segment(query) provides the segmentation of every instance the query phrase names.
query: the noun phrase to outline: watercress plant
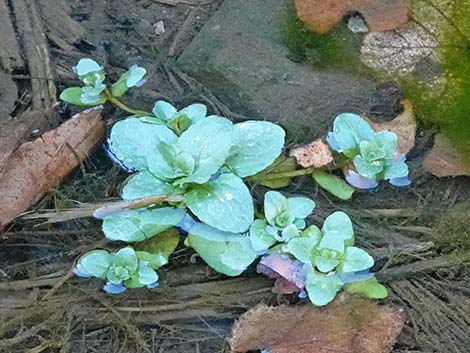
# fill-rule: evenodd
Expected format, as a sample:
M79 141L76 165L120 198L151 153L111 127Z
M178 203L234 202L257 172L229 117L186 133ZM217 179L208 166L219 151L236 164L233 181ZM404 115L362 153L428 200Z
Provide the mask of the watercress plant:
M126 181L121 194L125 207L98 209L94 215L103 219L103 232L109 240L131 244L113 253L104 249L89 251L78 260L75 270L76 275L106 279L105 291L117 293L129 288L157 286L158 280L156 270L167 263L170 255L177 247L181 234L185 236L184 244L194 249L205 262L216 271L231 276L239 275L259 257L271 254L281 254L302 264L308 296L314 305L324 305L333 299L340 288L378 298L387 293L368 272L374 261L365 251L355 247L351 219L340 211L327 217L321 229L307 220L315 207L315 201L305 197L287 197L276 191L265 192L263 213L257 212L247 182L275 187L287 186L292 177L310 174L323 187L344 200L352 196L352 190L345 182L321 169L299 168L293 159L282 156L285 140L285 131L272 122L252 120L235 123L222 116L207 114L207 107L198 103L179 109L165 101L157 101L151 112L128 108L119 98L131 88L140 86L145 80L146 69L133 65L115 82L108 85L103 67L90 59L81 59L74 69L83 86L68 88L61 93L61 99L72 104L92 106L110 102L132 115L115 123L111 130L107 143L108 154L127 171L133 173ZM354 114L341 114L335 119L333 132L328 135L329 146L342 158L337 167L348 166L347 181L357 187L376 187L379 180L385 179L396 185L406 185L408 170L403 157L397 153L397 136L389 132L374 132L366 121Z

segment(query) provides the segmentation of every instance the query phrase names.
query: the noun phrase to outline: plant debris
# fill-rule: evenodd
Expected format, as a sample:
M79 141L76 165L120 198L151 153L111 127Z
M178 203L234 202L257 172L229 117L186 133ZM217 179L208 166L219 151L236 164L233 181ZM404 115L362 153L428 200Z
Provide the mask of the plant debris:
M295 2L298 17L305 22L308 27L317 32L322 33L329 32L346 15L355 12L361 13L371 31L387 31L395 29L404 24L408 21L409 4L409 0L389 0L385 1L367 0L332 0L328 1L320 0L296 0Z
M437 134L434 141L434 145L429 153L426 157L422 165L424 170L438 177L457 176L470 176L470 163L464 159L462 155L450 142L443 134Z
M310 167L321 168L326 166L333 162L333 156L330 149L328 145L324 143L320 138L316 140L303 146L294 149L290 151L290 156L296 158L298 164L306 168Z
M0 204L0 229L2 229L34 203L38 201L49 189L61 180L84 160L90 151L104 135L104 124L101 119L100 109L90 109L76 115L54 130L49 131L33 141L24 143L15 151L7 159L0 175L0 194L2 198Z
M233 352L245 352L253 350L264 349L270 353L325 353L329 352L368 353L374 353L389 352L403 328L405 320L405 316L401 308L389 306L380 306L370 301L357 296L341 295L331 304L325 308L317 308L309 306L279 306L274 308L261 304L248 311L234 325L229 342Z

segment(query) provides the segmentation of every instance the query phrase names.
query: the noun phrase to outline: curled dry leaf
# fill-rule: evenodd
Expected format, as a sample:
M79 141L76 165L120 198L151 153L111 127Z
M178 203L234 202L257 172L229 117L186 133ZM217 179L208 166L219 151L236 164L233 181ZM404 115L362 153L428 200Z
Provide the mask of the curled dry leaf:
M430 152L426 157L422 165L424 170L438 177L457 176L470 176L470 164L467 157L467 161L462 155L449 141L443 134L439 134L435 136L433 147Z
M290 156L296 158L298 164L305 168L310 167L321 168L327 166L333 162L333 156L328 145L324 143L320 138L308 144L297 148L290 151Z
M31 142L24 143L15 151L7 159L0 175L0 230L42 197L48 190L64 178L68 173L82 162L90 151L101 139L104 133L104 124L101 118L100 108L93 108L76 115L55 129L48 132Z
M416 126L416 121L414 115L412 106L410 100L402 100L401 102L404 108L403 112L401 113L392 120L388 122L380 123L376 123L367 118L372 127L376 132L385 130L393 132L398 136L398 152L406 154L413 148L415 144Z
M342 293L329 306L322 308L317 308L310 305L289 307L285 306L271 307L260 304L246 313L234 324L229 342L233 352L244 352L261 349L265 349L270 353L327 353L331 352L344 353L385 353L390 351L397 337L403 329L405 317L402 309L389 306L380 306L369 300L356 296L352 296Z
M357 12L361 13L371 31L385 31L392 30L408 22L409 0L388 0L384 1L370 0L296 0L295 3L298 17L310 28L317 32L324 33L328 32L346 15L353 12Z
M305 275L302 269L303 265L300 261L291 259L284 255L280 254L274 254L263 257L257 266L257 272L265 275L276 280L273 292L284 294L289 294L301 291L305 286Z

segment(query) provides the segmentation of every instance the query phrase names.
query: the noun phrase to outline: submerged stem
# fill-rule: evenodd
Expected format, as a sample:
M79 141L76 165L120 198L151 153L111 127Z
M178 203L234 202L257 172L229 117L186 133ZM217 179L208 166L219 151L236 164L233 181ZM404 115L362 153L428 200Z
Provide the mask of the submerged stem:
M140 116L151 116L154 114L145 111L132 109L119 100L117 97L113 96L111 92L107 89L104 91L104 95L108 101L112 103L116 106L122 110L127 112L133 115Z
M259 181L272 180L284 178L289 178L310 174L318 168L312 167L311 167L303 169L299 169L292 171L273 173L268 173L266 174L253 176L246 179L248 181Z

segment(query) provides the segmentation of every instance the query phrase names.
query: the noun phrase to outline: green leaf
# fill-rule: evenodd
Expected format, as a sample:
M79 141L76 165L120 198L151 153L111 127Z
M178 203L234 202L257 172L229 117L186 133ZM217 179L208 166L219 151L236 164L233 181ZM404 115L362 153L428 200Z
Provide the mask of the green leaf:
M408 167L406 163L402 161L398 162L399 161L387 161L385 165L384 179L388 180L389 179L403 177L407 176L409 172Z
M319 254L313 257L313 261L315 265L320 272L327 273L331 271L336 268L336 267L340 262L337 258L337 253L334 251L326 249L322 249Z
M254 215L253 203L251 195L248 189L240 177L230 174L222 174L217 178L203 185L195 185L193 189L186 193L187 206L200 220L215 228L225 231L238 232L245 232L249 227L253 221Z
M383 158L388 159L392 157L396 150L398 146L398 139L396 134L392 132L388 131L381 131L379 132L374 134L372 141L375 145L379 146L384 149L385 154Z
M330 230L332 231L325 232L318 246L322 249L326 249L333 250L341 254L344 253L345 249L345 245L343 235L344 234L340 232L335 230Z
M132 200L152 196L169 194L173 194L176 190L172 185L163 181L159 179L149 172L145 171L137 173L130 177L127 182L122 191L122 198L125 200Z
M166 207L165 208L149 209L141 209L125 211L110 215L104 218L102 227L105 235L109 240L119 240L127 242L137 242L142 241L178 224L183 217L185 213L184 209Z
M280 193L276 191L269 191L265 194L264 203L264 213L267 220L269 224L274 225L276 224L276 219L283 214L287 214L289 217L289 207L287 198Z
M180 135L185 131L191 126L191 120L185 115L180 115L175 118L169 121L167 125L177 134Z
M80 87L71 87L66 89L60 94L60 98L61 100L70 104L82 106L94 106L98 105L103 104L106 102L106 98L100 97L98 100L88 103L83 102L81 98L82 92L82 88Z
M312 173L313 179L317 182L319 186L326 190L330 193L342 200L347 200L351 198L354 192L354 188L352 187L342 179L336 176L321 170L317 170Z
M156 153L156 147L160 142L176 143L177 137L171 130L164 126L146 123L137 118L130 117L116 123L111 130L110 139L110 147L117 159L121 160L127 165L139 171L143 171L148 169L147 156L151 155Z
M274 173L289 172L293 171L297 169L297 164L294 158L288 158L281 156L274 162L272 166L267 167L264 171L256 175L256 177L269 170L270 173ZM261 185L266 186L270 188L275 189L281 188L289 185L291 178L287 177L288 178L281 178L266 180L261 179L259 182Z
M301 236L299 237L295 237L289 240L287 244L287 248L289 252L297 259L303 263L310 264L313 250L318 243L318 239L311 237Z
M207 111L207 107L203 104L199 103L195 103L188 106L180 110L177 115L180 116L186 116L193 123L194 123L206 117Z
M307 217L312 213L315 206L315 202L309 198L303 197L292 197L287 199L289 209L289 213L296 218L303 219Z
M160 254L168 261L169 257L175 250L179 242L179 234L178 230L174 228L170 228L136 245L136 250L143 251L154 254Z
M81 58L75 67L74 70L78 76L82 76L86 75L90 73L102 71L103 68L97 63L93 60L88 58L83 58L82 60Z
M257 254L251 246L249 238L240 234L224 232L208 226L204 224L198 224L191 229L186 239L185 243L196 251L207 264L218 272L223 273L229 276L236 276L240 274L257 258Z
M226 162L229 167L237 176L244 177L253 175L269 166L280 154L284 145L285 133L281 127L272 123L264 121L246 121L234 125L234 143L231 151L231 155Z
M169 180L190 175L194 172L196 162L192 155L180 149L177 144L170 144L162 141L157 147L153 154L147 156L147 161L150 172L159 178Z
M330 215L326 218L322 228L322 233L327 233L333 231L338 232L341 236L345 242L345 245L354 245L354 235L353 226L351 220L347 214L341 211L337 211Z
M297 228L295 224L290 224L288 225L282 229L281 234L281 240L285 242L294 237L298 236L300 233L299 229Z
M376 174L378 174L382 172L384 168L384 162L381 160L374 162L368 162L365 158L360 155L357 155L353 160L354 167L355 167L358 173L362 176L366 178L375 178Z
M377 280L374 276L373 278L363 281L349 283L344 285L343 288L346 292L353 294L362 294L372 299L382 299L387 297L388 293L387 289L377 281Z
M374 136L374 132L368 123L358 115L350 113L344 113L339 115L335 118L333 130L335 140L345 155L350 158L356 154L360 142L364 140L369 140Z
M145 82L143 79L147 71L142 67L136 65L132 65L126 72L122 74L120 78L111 86L111 92L113 96L117 97L121 96L128 91L131 87L140 86Z
M310 301L315 305L319 306L323 306L327 304L333 300L341 288L343 284L340 278L334 273L330 274L323 274L312 271L307 274L306 288Z
M233 125L228 119L216 116L212 116L201 120L190 126L180 137L178 141L178 146L184 151L192 155L196 161L196 169L192 175L177 180L177 184L190 183L197 183L201 184L207 182L213 174L217 172L224 163L229 154L233 138Z
M156 272L151 268L145 265L140 265L138 269L138 281L143 285L148 285L157 282L158 278L158 276Z
M167 264L168 263L168 259L160 253L151 253L144 251L136 251L136 255L139 260L139 261L143 261L146 262L149 267L156 270L157 269Z
M157 101L154 106L152 110L152 111L156 117L160 119L168 122L169 121L176 115L177 111L177 110L174 106L169 103L165 101Z
M112 255L108 251L104 250L93 250L81 256L76 265L77 269L83 274L100 278L105 278L109 268L112 263Z
M276 239L270 234L266 231L267 223L265 220L257 219L251 224L249 235L252 246L255 251L260 252L267 250L271 246L276 243Z
M374 260L365 250L355 247L346 247L345 256L338 268L342 272L352 272L359 271L371 268L374 264Z

